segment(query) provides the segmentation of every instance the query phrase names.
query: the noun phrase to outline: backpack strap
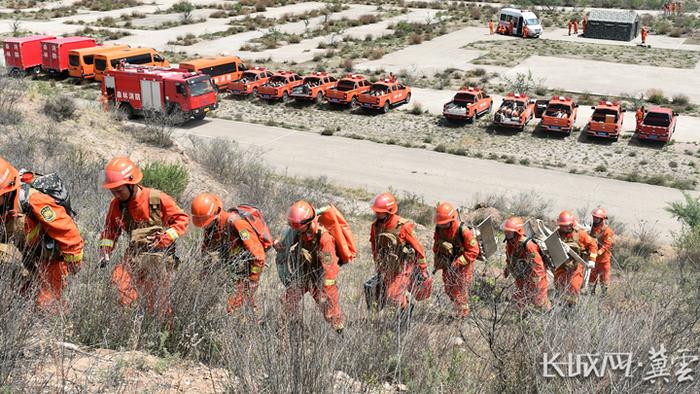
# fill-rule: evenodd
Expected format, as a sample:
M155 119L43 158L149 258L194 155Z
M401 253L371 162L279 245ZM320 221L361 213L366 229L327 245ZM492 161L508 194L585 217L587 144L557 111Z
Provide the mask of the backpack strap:
M30 184L26 183L22 183L18 192L19 194L19 200L20 208L23 214L32 218L35 219L35 217L32 211L30 206L29 201L31 195L37 192L36 190L32 189Z
M161 215L162 215L161 208L161 193L159 190L151 189L149 197L149 213L150 217L149 219L152 225L161 226L163 225Z

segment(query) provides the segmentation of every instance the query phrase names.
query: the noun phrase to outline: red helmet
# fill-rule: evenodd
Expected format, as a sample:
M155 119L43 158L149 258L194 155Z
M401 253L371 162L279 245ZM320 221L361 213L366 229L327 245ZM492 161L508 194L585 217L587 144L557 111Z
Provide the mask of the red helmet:
M446 224L458 219L458 212L453 205L447 202L443 202L438 205L436 209L435 218L435 223L438 225Z
M103 184L103 188L108 189L113 189L128 184L134 185L139 183L143 178L143 174L136 164L126 157L118 157L113 159L106 165L105 172L105 179Z
M202 193L194 198L191 204L192 221L195 226L200 227L207 227L214 219L223 207L221 200L216 195L208 193Z
M572 212L568 211L565 210L560 213L557 222L559 226L574 226L575 224L575 218Z
M309 223L316 217L315 210L311 204L303 200L299 200L293 204L290 208L288 212L288 222L289 226L296 230L298 230L302 227Z
M605 209L603 208L597 208L592 211L592 215L594 218L607 219L607 213Z
M504 232L515 232L521 235L525 235L524 228L524 224L521 218L517 217L511 217L504 222L502 228Z
M386 192L385 193L381 193L374 197L371 202L371 206L372 210L376 213L383 213L396 214L398 210L398 207L396 199L393 194Z
M15 168L2 158L0 158L0 195L11 192L16 190L20 187L20 183L18 177L19 174L16 168Z

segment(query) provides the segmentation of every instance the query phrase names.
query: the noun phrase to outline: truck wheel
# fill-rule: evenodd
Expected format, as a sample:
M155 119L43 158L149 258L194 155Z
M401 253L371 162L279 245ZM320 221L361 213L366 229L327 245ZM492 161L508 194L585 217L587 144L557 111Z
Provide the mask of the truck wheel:
M410 102L411 98L411 94L409 92L405 100L406 105L407 104Z
M287 92L285 92L287 91L283 92L282 99L281 99L284 103L288 102L289 98L289 96Z
M205 119L206 115L205 111L200 113L194 114L193 117L195 120L199 120L200 121L204 119Z
M125 103L121 103L118 108L119 113L127 119L129 119L129 120L134 118L134 113L133 109L130 104Z
M358 107L356 106L358 105L356 96L355 96L351 99L350 104L350 108Z
M258 88L256 87L252 89L252 94L253 98L257 98L258 96Z
M323 100L323 94L324 93L320 92L316 95L316 102L317 104L321 104Z
M33 77L36 78L41 74L41 70L42 71L40 66L37 66L33 68L32 67L31 71L30 71Z
M10 77L14 77L16 78L21 76L21 73L19 69L17 68L12 68L8 74Z
M387 102L386 100L382 108L382 112L386 114L389 111L390 107L388 100Z

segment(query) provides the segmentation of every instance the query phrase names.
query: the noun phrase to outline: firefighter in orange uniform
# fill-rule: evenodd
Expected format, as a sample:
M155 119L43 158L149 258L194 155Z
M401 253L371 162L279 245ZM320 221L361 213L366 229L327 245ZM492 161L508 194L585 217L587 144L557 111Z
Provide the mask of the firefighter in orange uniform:
M571 18L568 23L568 35L570 36L572 32L573 25L573 21Z
M606 223L607 217L607 213L605 209L601 208L597 208L592 211L593 221L590 234L597 242L598 248L597 258L595 262L595 268L592 270L589 283L593 286L591 292L595 295L597 282L600 282L602 295L606 295L610 282L610 275L612 252L614 237L614 232Z
M640 126L643 121L645 113L645 109L644 106L642 106L638 108L635 115L636 119L636 122L637 126Z
M456 317L463 318L469 316L469 288L472 281L474 262L480 254L478 241L470 229L459 220L458 211L449 203L440 203L436 209L435 220L436 225L432 250L435 257L435 270L442 269L442 276L446 293L455 306Z
M294 203L290 208L287 216L292 235L289 244L282 248L276 242L276 250L284 255L285 263L289 269L289 275L282 301L285 311L289 314L298 314L299 304L305 294L309 292L319 307L326 321L340 334L344 329L343 315L340 308L338 287L336 282L339 271L338 257L336 252L335 241L328 231L319 223L314 207L303 199Z
M588 26L588 20L587 15L585 15L582 20L582 31L585 36Z
M642 44L646 44L647 37L648 33L648 30L646 26L643 26L641 30L641 42Z
M575 16L572 21L574 32L575 35L578 35L578 20Z
M494 33L494 23L492 19L491 18L488 22L488 26L490 35L493 35Z
M216 254L216 260L230 268L236 279L233 289L227 300L227 309L230 313L245 304L255 309L254 295L265 265L265 250L255 231L249 223L237 214L223 209L223 205L218 196L208 193L202 193L195 197L191 204L192 221L194 225L205 229L202 252Z
M549 311L552 307L547 294L548 282L545 266L539 248L534 241L525 238L524 225L522 219L513 216L504 223L503 228L506 240L506 268L504 272L505 277L512 275L515 280L516 290L514 294L516 305L521 312L530 306L542 311Z
M170 275L176 264L175 243L185 232L189 222L189 216L181 210L170 196L158 190L144 187L139 184L144 176L135 163L125 157L118 157L111 160L106 167L103 187L110 190L114 197L109 206L105 222L105 227L101 235L100 245L103 255L101 266L106 265L121 233L125 231L130 241L123 259L115 268L112 275L112 281L119 291L119 302L126 307L143 295L150 313L158 306L161 314L170 314L167 296L170 285Z
M25 267L32 275L31 279L38 284L38 292L36 298L37 305L42 308L52 308L60 300L67 276L78 272L82 260L84 243L76 224L63 206L59 205L54 198L31 187L34 174L30 173L21 174L4 159L0 157L0 242L14 244L23 255Z
M527 25L524 25L522 30L523 38L528 38L529 36L529 27L528 29Z
M585 261L587 261L589 266L594 266L597 258L597 250L596 241L587 234L584 230L576 228L576 223L574 215L568 211L562 211L558 218L558 234L560 239L575 253ZM557 268L554 273L555 286L563 301L569 306L577 305L583 283L585 267L581 264L572 258L570 258Z
M428 275L424 249L417 239L413 223L397 215L398 207L396 199L391 193L381 193L372 200L371 207L377 219L372 223L370 234L370 242L377 273L380 280L380 287L378 303L382 305L386 299L400 308L400 317L405 320L410 318L413 306L409 298L411 291L416 299L424 299L428 297L432 288L432 278Z

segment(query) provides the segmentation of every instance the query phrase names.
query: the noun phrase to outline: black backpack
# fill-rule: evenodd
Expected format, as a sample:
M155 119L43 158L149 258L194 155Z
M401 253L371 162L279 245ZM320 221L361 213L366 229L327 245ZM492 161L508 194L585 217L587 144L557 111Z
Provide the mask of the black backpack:
M48 195L54 199L59 206L63 207L70 217L73 218L78 215L72 208L69 194L57 172L45 175L30 172L25 170L20 170L20 180L24 174L31 174L33 177L30 182L21 184L19 193L20 193L19 201L22 210L25 215L34 216L31 209L29 202L30 189L33 189L44 194Z

